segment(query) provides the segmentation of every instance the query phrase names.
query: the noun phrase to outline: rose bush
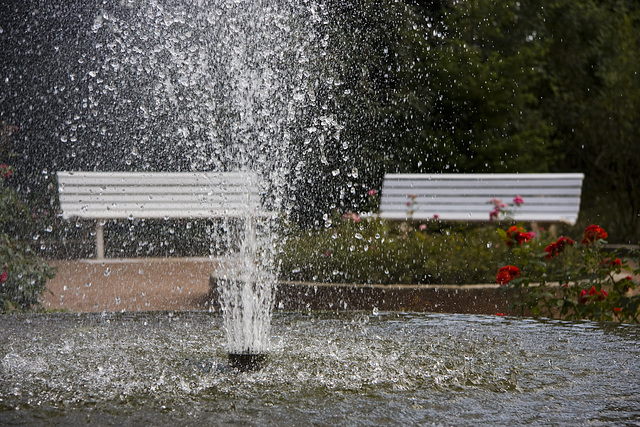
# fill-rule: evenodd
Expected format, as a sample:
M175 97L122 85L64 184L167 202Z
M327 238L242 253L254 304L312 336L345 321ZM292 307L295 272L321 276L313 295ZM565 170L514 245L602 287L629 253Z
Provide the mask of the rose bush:
M508 260L510 265L500 268L495 279L505 289L513 290L516 296L513 306L537 316L559 317L571 320L587 319L601 321L640 322L640 295L632 293L637 284L631 275L621 276L622 271L629 271L636 276L640 274L637 252L632 252L623 259L605 249L608 233L598 225L591 225L585 229L579 246L570 238L563 236L547 246L543 253L538 253L527 243L530 239L519 242L517 237L510 241L519 243L510 245ZM518 268L518 275L508 275L507 267ZM524 231L516 228L510 235L513 236ZM509 237L509 233L500 229L500 236Z

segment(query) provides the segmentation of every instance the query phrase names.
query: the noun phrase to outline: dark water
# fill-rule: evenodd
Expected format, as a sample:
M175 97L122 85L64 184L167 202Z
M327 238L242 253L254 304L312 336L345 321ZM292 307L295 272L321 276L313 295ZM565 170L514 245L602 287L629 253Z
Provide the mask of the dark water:
M0 316L0 425L108 425L529 425L640 425L640 326L529 320L488 316L379 313L334 314L277 313L273 320L272 347L267 366L261 372L241 373L228 368L221 317L214 313L87 314Z

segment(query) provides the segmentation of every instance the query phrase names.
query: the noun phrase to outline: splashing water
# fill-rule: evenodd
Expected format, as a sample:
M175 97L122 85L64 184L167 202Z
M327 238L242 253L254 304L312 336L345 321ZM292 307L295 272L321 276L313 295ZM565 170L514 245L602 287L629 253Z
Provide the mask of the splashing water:
M318 21L316 7L313 3L263 0L247 2L228 0L172 2L168 1L131 2L99 10L93 21L91 31L96 40L95 53L86 63L88 71L78 87L86 87L90 93L83 100L89 114L78 115L69 121L64 141L73 153L85 152L85 156L97 159L95 169L244 171L257 176L256 182L247 182L247 188L256 187L262 199L260 213L247 209L239 218L225 219L219 231L211 230L212 245L237 249L218 274L220 299L230 353L264 352L268 349L271 309L278 270L274 260L279 237L276 212L285 215L289 208L285 197L293 183L289 175L295 134L307 128L302 117L315 100L314 75L310 59L315 40L313 25ZM104 149L113 146L113 139L126 138L126 144L114 146L116 155L103 158ZM95 142L91 147L81 144L77 132L91 133L90 129L97 130L89 137Z

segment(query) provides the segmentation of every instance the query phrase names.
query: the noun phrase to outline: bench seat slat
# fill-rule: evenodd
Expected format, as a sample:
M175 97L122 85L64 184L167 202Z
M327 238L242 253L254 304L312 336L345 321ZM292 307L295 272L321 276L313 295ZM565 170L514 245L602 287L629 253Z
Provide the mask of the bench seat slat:
M436 211L426 212L428 211L414 213L411 218L422 221L431 220L437 215L440 220L455 221L484 222L489 222L489 214L486 212L456 212L444 213ZM574 224L577 219L577 215L560 216L555 214L541 213L536 215L529 215L515 214L511 217L516 221L552 222L561 222L570 224ZM388 212L383 218L395 220L406 220L408 217L406 212Z
M527 188L515 187L498 189L487 187L478 188L476 192L470 187L454 189L434 188L420 188L416 187L410 188L395 188L391 189L383 186L383 195L390 197L400 197L406 200L410 195L423 196L429 197L434 195L451 196L461 195L489 197L514 197L517 195L524 196L528 196L567 195L580 195L581 191L580 187Z
M72 183L76 182L85 185L95 185L99 186L112 184L115 185L151 185L155 186L170 185L220 185L225 183L232 184L246 184L248 179L257 179L256 173L245 172L148 172L58 172L58 176L64 183Z
M404 212L406 215L408 211L419 212L425 211L442 212L482 212L486 213L488 218L489 213L493 208L489 206L481 205L470 206L461 204L447 205L418 205L420 204L409 207L397 207L384 210L387 212ZM575 212L580 206L576 204L572 205L567 204L565 205L539 205L509 209L511 212L523 214L539 212Z
M95 214L101 211L126 212L138 212L142 218L146 212L161 210L167 210L176 211L185 210L207 212L223 212L227 209L244 209L248 212L256 211L260 206L256 203L251 205L238 201L234 202L211 204L203 204L190 202L166 203L157 203L149 204L132 202L114 203L96 203L78 204L75 208L71 208L68 212L91 212Z
M156 194L152 195L136 194L70 194L66 194L64 198L67 204L93 204L97 205L106 204L108 205L113 204L118 205L122 203L135 203L151 206L155 204L184 203L191 203L203 206L210 205L223 205L227 203L246 203L250 205L259 205L261 199L256 195L250 195L237 193L229 194L200 194L194 195L174 193L170 194Z
M519 188L534 188L581 187L579 180L565 181L552 181L548 180L542 181L481 181L477 180L463 181L438 180L420 181L415 181L394 182L387 183L386 188L391 189L396 189L409 190L413 188L424 189L428 189L432 188L437 189L480 189L484 188L507 189L513 188L514 184Z
M387 173L384 178L392 181L417 179L420 180L450 180L467 181L471 180L494 181L508 180L512 181L535 180L552 180L557 179L561 180L572 179L579 179L583 177L583 173L439 173L435 174L399 173Z
M158 210L154 211L144 212L144 215L139 215L140 211L96 211L78 212L68 218L102 219L106 220L113 219L133 218L156 219L198 219L221 218L236 218L259 217L268 217L273 216L273 213L261 211L257 212L248 212L244 209L229 209L222 211L206 211L196 210L164 211Z
M481 206L493 206L488 202L492 197L482 196L467 196L462 195L453 197L442 196L430 197L418 197L414 200L401 196L395 197L389 195L385 201L389 203L389 206L394 205L404 206L408 203L414 202L418 205L424 205L428 206L435 205L452 205ZM525 209L529 206L536 205L576 205L576 197L558 195L549 197L542 196L536 197L527 197L524 204L517 209Z
M101 210L122 211L129 211L134 209L151 211L152 210L180 210L184 209L206 211L222 211L226 208L230 207L237 208L244 208L249 211L259 209L259 203L249 204L239 200L237 201L231 201L227 203L212 203L206 204L195 202L178 202L172 203L169 201L162 201L158 203L123 202L116 203L110 202L98 202L80 203L73 206L70 210L75 210L92 211L97 212Z
M229 186L231 185L205 186L116 186L112 185L106 186L83 186L66 184L60 187L60 193L66 196L87 194L90 195L124 195L131 194L135 195L178 194L194 194L205 195L215 193L223 190L225 194L245 194L251 189L246 185ZM216 188L215 192L212 188Z

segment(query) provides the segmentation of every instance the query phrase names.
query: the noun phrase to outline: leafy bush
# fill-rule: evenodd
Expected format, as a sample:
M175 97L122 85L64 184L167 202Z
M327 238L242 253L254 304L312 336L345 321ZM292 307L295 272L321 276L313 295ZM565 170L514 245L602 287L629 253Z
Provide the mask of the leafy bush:
M372 217L361 217L356 214L347 214L341 217L327 219L324 229L314 230L291 229L281 252L281 276L286 280L330 282L392 284L460 284L493 283L496 271L505 258L508 248L497 234L495 225L446 224L437 220L422 223L414 221L394 222ZM538 240L537 245L543 245L542 240Z
M19 198L15 190L7 185L7 181L15 170L3 162L0 166L0 231L0 285L0 313L37 308L40 304L40 298L46 288L46 282L54 276L54 271L48 264L33 253L29 245L33 228L33 220L27 207ZM3 124L0 157L8 156L7 142L10 131Z
M32 254L28 246L18 241L13 241L3 232L0 236L0 261L2 265L2 270L0 274L0 313L29 310L40 306L40 297L46 289L46 281L54 277L54 270L43 260Z
M571 320L587 319L601 321L640 322L640 295L633 294L636 284L632 276L621 272L626 271L636 275L640 274L637 251L632 251L621 260L615 253L605 250L607 232L597 225L591 225L585 229L580 243L563 236L546 246L543 251L524 240L520 241L507 231L498 230L504 241L511 241L510 249L505 258L505 264L498 271L495 280L507 289L515 290L517 297L513 306L530 312L535 316L559 317ZM636 265L635 270L631 267L632 263Z

